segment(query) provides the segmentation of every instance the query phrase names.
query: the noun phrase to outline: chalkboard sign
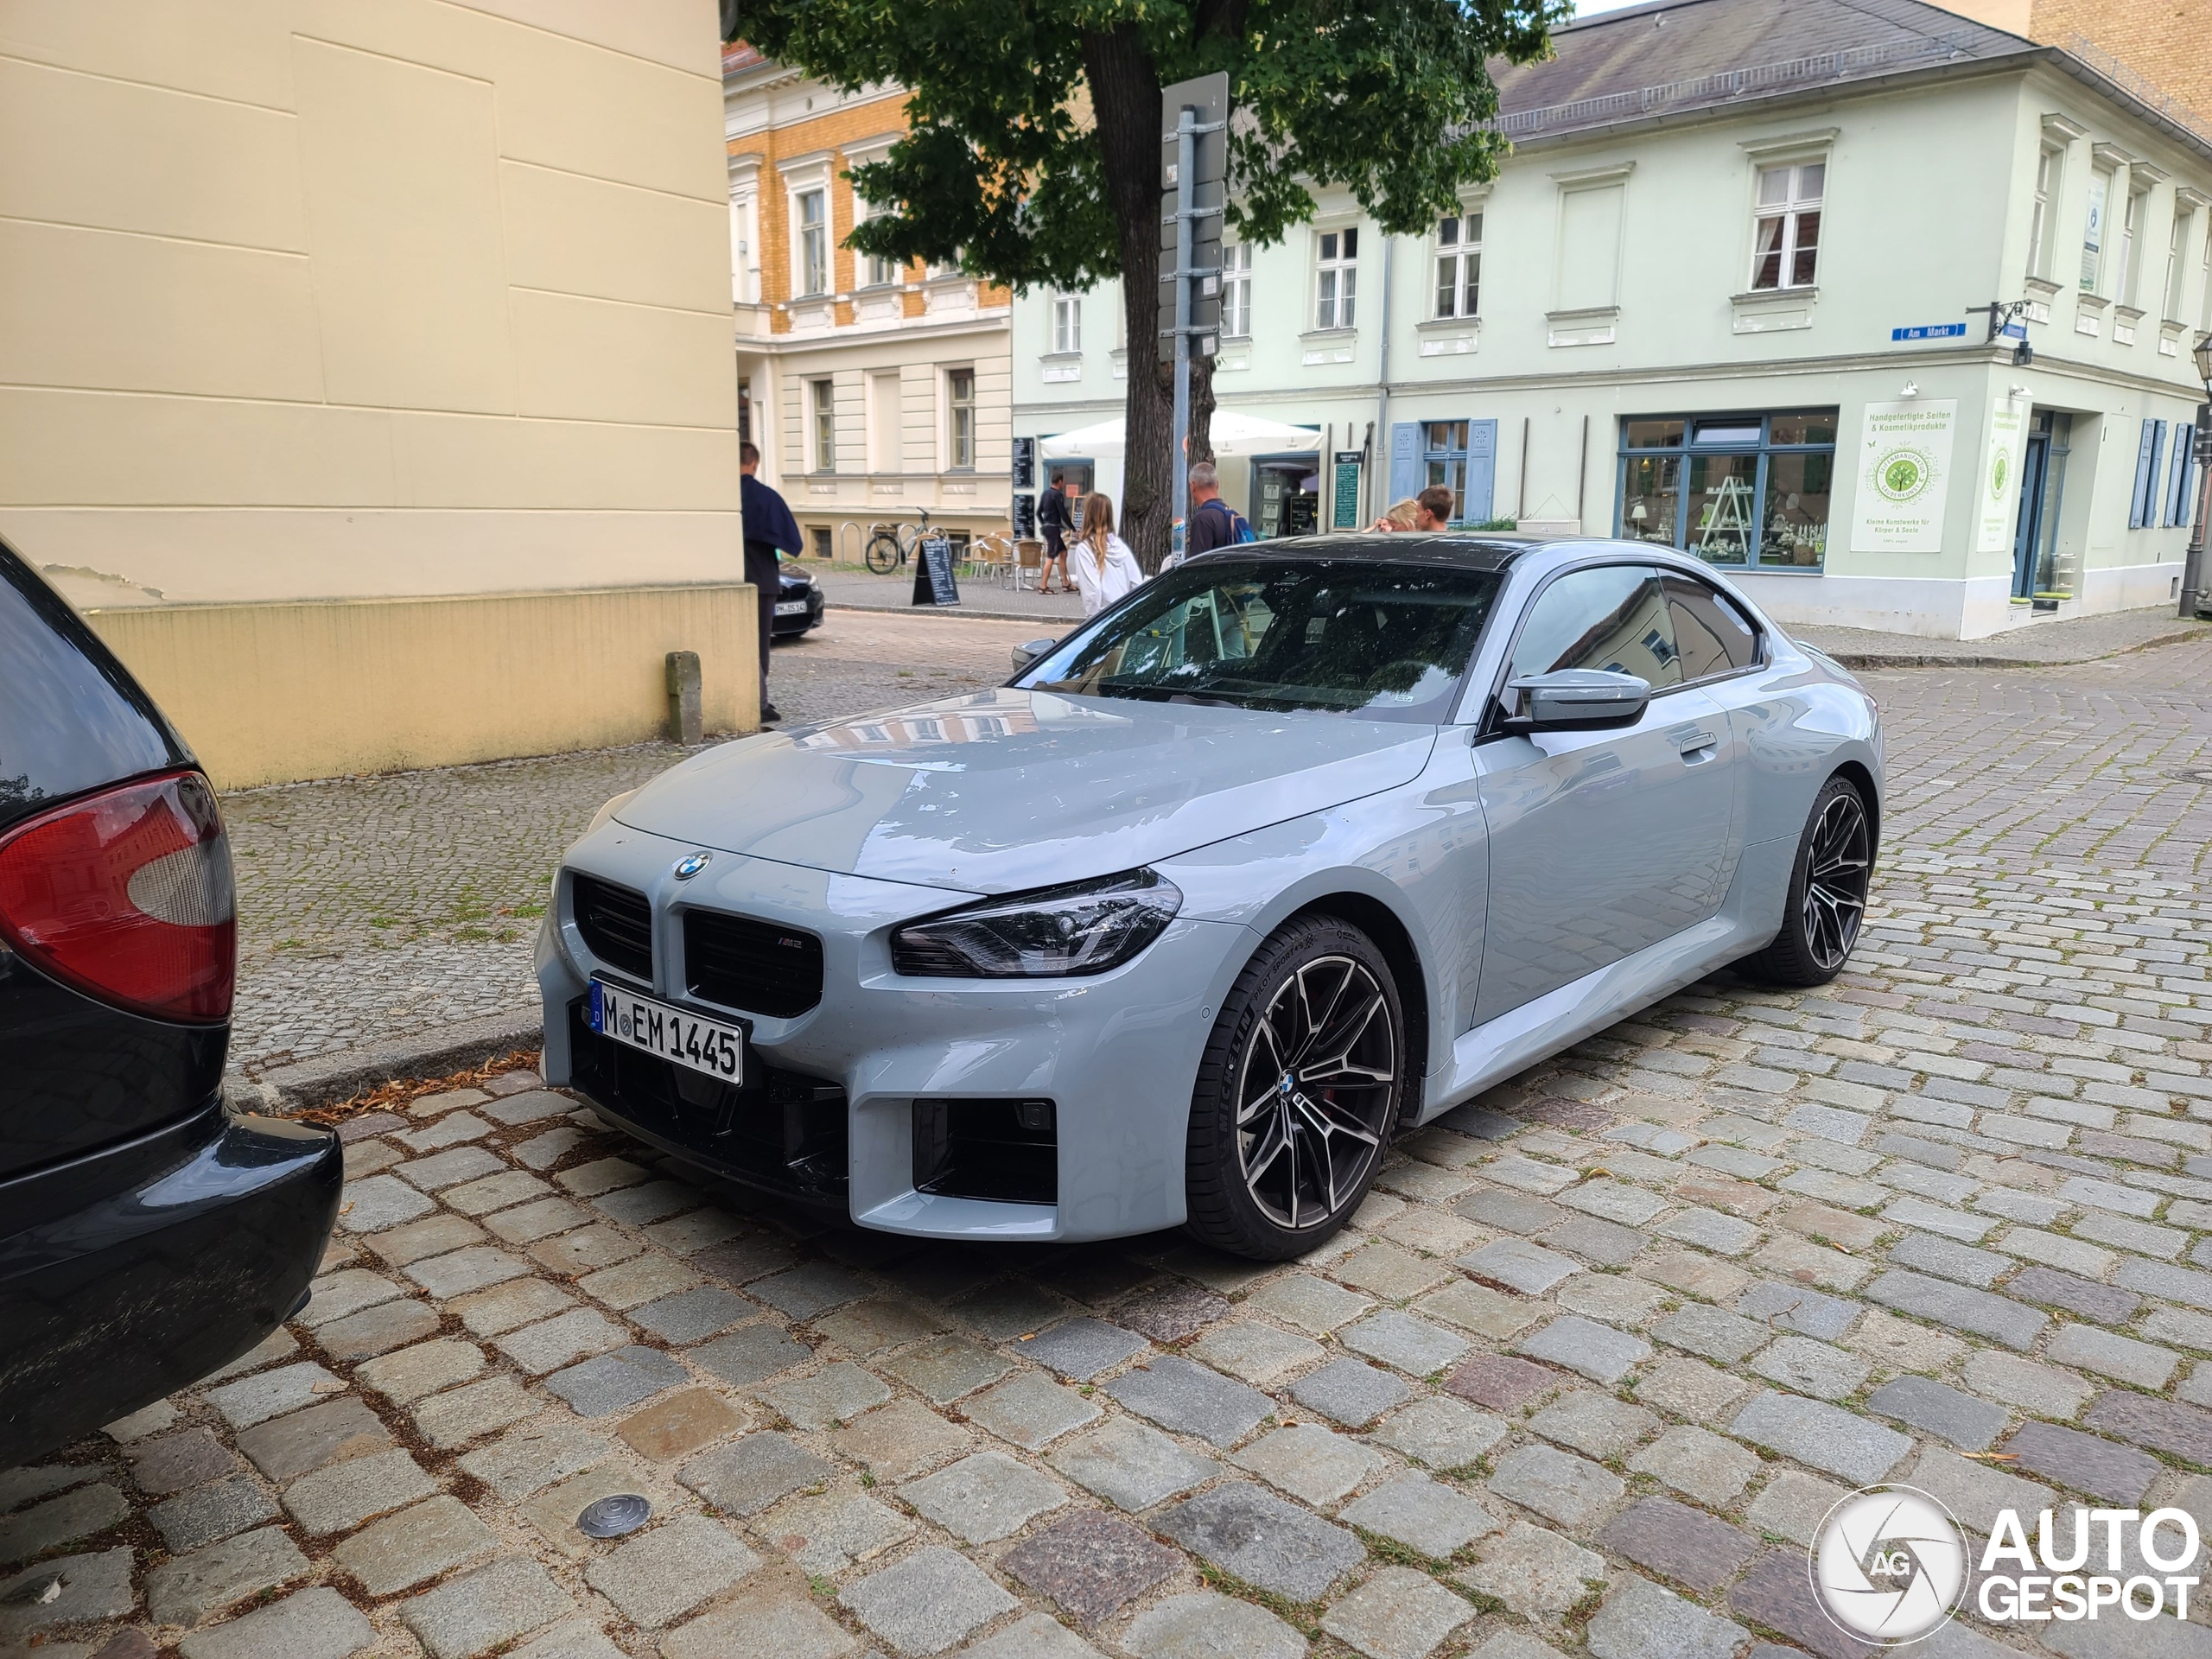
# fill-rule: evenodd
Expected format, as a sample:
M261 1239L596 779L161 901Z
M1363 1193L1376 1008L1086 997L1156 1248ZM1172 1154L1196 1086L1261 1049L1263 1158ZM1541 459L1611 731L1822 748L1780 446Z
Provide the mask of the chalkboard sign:
M1335 454L1333 466L1333 496L1332 527L1339 530L1359 529L1359 487L1362 454L1356 451L1342 451Z
M1018 437L1013 440L1013 487L1016 490L1030 490L1036 486L1035 468L1036 439L1033 437Z
M1028 538L1036 536L1037 497L1027 493L1014 495L1012 520L1014 537L1018 538Z
M921 541L918 549L918 563L912 601L912 606L955 606L961 602L954 569L953 548L947 538L932 536Z

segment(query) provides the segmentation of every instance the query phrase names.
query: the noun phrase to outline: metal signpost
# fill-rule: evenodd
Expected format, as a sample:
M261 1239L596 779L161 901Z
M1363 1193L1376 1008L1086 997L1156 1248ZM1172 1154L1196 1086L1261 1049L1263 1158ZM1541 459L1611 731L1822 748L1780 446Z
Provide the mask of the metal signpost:
M1172 463L1173 519L1179 537L1188 518L1190 364L1192 354L1212 356L1217 341L1220 302L1221 235L1226 200L1228 79L1222 72L1162 88L1162 164L1163 213L1160 276L1160 333L1173 337Z

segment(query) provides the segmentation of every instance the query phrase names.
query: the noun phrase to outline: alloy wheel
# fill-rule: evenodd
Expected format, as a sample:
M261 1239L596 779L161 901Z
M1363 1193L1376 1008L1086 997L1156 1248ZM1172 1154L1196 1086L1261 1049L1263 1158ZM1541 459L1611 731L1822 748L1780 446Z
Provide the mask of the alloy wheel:
M1871 840L1865 809L1854 793L1839 792L1820 814L1812 835L1803 906L1805 943L1813 959L1824 972L1839 969L1853 947L1863 917L1869 884Z
M1351 957L1331 955L1307 961L1282 982L1249 1037L1241 1067L1236 1127L1241 1172L1254 1203L1275 1224L1294 1230L1321 1225L1361 1190L1386 1134L1396 1093L1396 1035L1389 1001L1370 969Z

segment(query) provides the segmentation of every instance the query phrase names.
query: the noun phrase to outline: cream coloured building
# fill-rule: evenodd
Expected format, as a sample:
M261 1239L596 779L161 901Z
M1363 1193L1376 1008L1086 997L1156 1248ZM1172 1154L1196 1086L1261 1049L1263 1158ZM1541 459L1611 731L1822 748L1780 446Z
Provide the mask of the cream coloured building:
M905 91L891 86L844 94L737 43L724 54L725 117L740 393L746 430L762 450L761 476L785 494L814 556L856 560L874 524L912 522L924 509L957 541L1007 527L1010 490L1010 294L950 269L900 265L855 254L843 241L868 209L847 177L849 168L880 157L906 130Z
M67 594L141 676L221 782L240 784L639 741L665 721L664 654L700 652L709 728L748 728L757 719L750 589L742 584L716 11L711 0L630 0L613 7L542 0L179 0L150 9L110 0L0 0L0 534Z

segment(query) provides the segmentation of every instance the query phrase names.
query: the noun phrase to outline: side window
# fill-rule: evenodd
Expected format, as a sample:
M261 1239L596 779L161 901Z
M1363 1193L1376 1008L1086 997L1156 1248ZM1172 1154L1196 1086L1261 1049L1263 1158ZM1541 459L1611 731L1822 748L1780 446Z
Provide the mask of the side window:
M1638 565L1612 565L1573 571L1554 581L1538 597L1523 623L1512 655L1512 677L1567 669L1597 669L1633 674L1659 690L1683 683L1684 675L1672 612L1656 568Z
M1737 607L1719 593L1694 578L1667 573L1662 576L1684 682L1694 682L1754 665L1758 659L1758 637L1752 625Z

